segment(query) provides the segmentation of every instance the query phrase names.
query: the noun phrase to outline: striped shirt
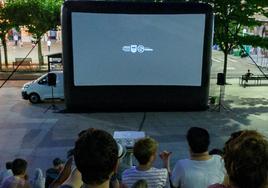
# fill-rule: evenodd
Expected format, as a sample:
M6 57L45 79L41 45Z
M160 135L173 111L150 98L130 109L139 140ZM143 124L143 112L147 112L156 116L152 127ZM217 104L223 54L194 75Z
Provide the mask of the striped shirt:
M159 169L152 167L149 170L143 171L138 170L136 167L131 167L131 168L124 171L122 175L122 182L130 188L135 182L142 179L146 180L147 184L148 184L148 188L161 188L165 187L169 188L168 174L167 169L161 168L163 169Z

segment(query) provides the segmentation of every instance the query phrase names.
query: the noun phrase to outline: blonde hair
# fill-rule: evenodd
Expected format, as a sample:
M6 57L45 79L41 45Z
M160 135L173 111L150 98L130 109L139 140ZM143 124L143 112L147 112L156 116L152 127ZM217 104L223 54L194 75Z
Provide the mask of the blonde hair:
M141 139L136 142L134 146L134 150L133 152L135 157L141 165L142 164L147 164L149 161L152 155L153 155L157 152L158 144L153 138L146 137L146 138Z

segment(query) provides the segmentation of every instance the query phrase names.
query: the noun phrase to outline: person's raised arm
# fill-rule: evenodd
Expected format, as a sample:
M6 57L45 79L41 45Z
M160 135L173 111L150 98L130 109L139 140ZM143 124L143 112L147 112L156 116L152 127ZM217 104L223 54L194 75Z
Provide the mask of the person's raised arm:
M58 188L69 176L71 174L72 168L73 157L69 157L69 158L65 164L63 169L55 180L50 184L49 188Z
M173 152L164 151L160 153L159 156L162 160L163 164L163 167L167 169L169 174L171 173L170 164L170 157L172 153Z

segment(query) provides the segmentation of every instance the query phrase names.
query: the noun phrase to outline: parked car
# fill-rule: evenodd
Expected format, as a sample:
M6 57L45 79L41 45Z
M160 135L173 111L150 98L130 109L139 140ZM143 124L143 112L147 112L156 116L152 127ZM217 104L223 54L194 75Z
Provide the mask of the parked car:
M21 94L23 99L28 100L32 103L38 103L45 100L50 99L64 99L63 79L63 71L53 71L48 73L47 73L35 80L24 84L22 88ZM48 79L48 74L54 74L55 82L53 85L49 84Z

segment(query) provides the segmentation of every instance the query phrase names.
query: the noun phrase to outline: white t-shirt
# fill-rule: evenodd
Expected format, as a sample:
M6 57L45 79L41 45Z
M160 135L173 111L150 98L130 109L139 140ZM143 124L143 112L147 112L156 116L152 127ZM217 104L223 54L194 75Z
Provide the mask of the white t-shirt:
M153 167L148 170L144 171L141 171L136 168L137 167L132 167L129 169L127 169L123 172L122 177L122 182L130 188L135 182L142 179L146 180L147 184L148 184L148 188L158 188L169 187L168 174L167 169L161 168L163 169L158 169Z
M49 39L47 42L47 46L51 46L51 41Z
M201 161L186 159L181 160L177 161L177 162L173 170L171 180L174 187L187 188L207 188L209 185L217 183L222 183L224 179L226 172L223 159L218 155L213 155L212 154L211 159L205 161Z

